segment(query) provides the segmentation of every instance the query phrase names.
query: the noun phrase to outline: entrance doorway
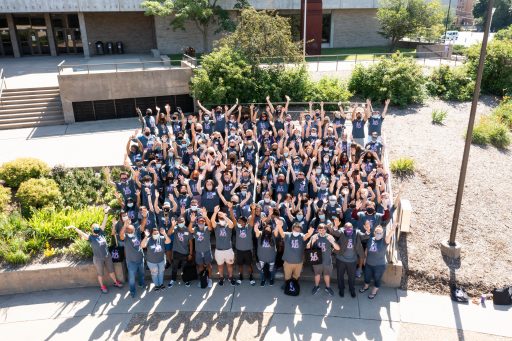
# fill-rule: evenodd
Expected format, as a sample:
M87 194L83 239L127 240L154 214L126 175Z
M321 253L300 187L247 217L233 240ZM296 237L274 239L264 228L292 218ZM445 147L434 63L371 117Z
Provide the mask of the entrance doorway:
M14 23L16 27L16 32L21 55L50 55L50 50L47 33L47 29L44 16L34 15L26 15L24 16L14 16Z
M57 50L57 54L76 54L83 53L83 47L78 17L78 14L52 14L51 17Z

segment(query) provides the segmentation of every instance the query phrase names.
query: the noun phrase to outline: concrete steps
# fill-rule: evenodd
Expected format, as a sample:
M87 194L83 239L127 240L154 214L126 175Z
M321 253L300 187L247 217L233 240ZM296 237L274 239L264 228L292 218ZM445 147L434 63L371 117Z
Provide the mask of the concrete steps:
M4 89L0 101L0 129L11 129L63 124L65 123L60 100L60 91L58 87L43 87L39 88Z

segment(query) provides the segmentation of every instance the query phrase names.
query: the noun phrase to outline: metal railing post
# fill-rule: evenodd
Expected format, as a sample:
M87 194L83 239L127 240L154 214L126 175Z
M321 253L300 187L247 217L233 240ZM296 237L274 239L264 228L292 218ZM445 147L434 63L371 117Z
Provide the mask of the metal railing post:
M338 65L339 59L339 55L336 55L336 71L338 71Z
M320 56L317 56L317 70L316 70L318 73L319 69Z
M355 54L355 66L357 63L358 54Z

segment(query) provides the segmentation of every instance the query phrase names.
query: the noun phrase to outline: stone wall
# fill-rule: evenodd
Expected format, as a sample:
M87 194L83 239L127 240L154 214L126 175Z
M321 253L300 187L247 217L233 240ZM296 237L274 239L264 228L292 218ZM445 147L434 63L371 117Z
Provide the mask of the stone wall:
M124 12L122 13L85 13L85 24L92 55L96 53L94 45L96 41L101 41L104 43L122 41L124 46L124 53L142 53L149 54L151 49L156 48L155 32L154 27L154 18L150 16L146 16L142 13L138 12Z
M386 45L390 42L379 34L378 35L379 25L376 15L377 11L376 9L346 9L342 10L333 10L332 15L333 25L332 23L333 33L333 47L354 47L377 46L382 46Z

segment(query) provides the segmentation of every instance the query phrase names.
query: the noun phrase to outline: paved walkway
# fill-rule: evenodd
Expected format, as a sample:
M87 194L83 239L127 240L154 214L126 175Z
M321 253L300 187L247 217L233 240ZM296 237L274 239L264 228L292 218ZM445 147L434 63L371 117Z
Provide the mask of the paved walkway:
M246 283L239 287L219 286L215 283L212 289L203 290L193 285L189 288L179 285L161 292L139 292L140 299L132 300L126 289L113 289L106 295L100 294L97 288L82 288L0 296L0 334L4 340L63 340L120 339L124 340L147 339L194 340L199 339L276 340L280 338L287 340L503 340L512 337L512 309L493 307L492 302L485 307L456 304L447 297L383 288L372 302L363 293L356 298L330 297L324 292L311 296L312 282L304 282L299 297L284 296L279 288L281 281L272 287L251 287Z
M51 166L62 164L69 167L89 167L122 165L124 161L125 148L129 137L136 128L140 128L140 124L137 118L122 119L75 123L76 124L19 129L7 130L0 130L0 164L21 157L33 157L38 158L46 162Z

